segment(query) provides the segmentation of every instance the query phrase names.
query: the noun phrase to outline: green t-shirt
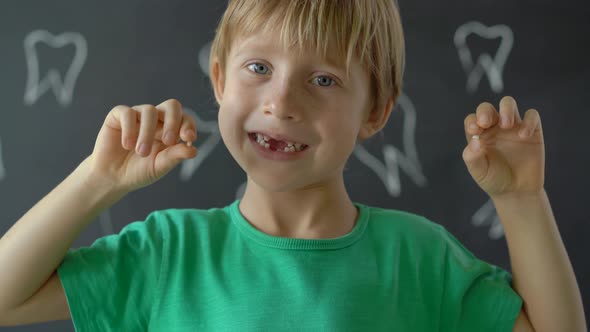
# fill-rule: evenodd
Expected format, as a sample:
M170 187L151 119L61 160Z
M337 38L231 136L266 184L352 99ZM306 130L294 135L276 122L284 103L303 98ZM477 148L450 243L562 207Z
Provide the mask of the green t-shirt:
M67 296L75 331L166 331L339 331L511 331L523 301L510 286L511 275L498 267L479 260L441 226L415 214L354 203L359 210L359 220L349 234L333 239L300 239L271 236L256 229L240 214L237 200L225 207L208 209L167 209L150 213L145 220L129 223L120 233L99 238L89 247L70 250L57 270Z

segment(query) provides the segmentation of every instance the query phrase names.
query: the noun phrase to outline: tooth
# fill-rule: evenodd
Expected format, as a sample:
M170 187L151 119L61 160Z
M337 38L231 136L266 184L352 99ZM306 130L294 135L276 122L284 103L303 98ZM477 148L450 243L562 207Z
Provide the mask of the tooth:
M85 62L87 54L87 43L84 37L80 33L68 32L55 36L44 30L35 30L28 34L25 38L24 42L25 54L28 72L27 77L27 83L24 98L25 105L31 105L35 103L39 97L49 90L52 90L56 95L57 101L63 106L71 105L73 90L78 76ZM65 74L61 76L58 70L54 68L50 68L47 72L47 76L40 80L39 77L39 61L37 53L36 44L42 42L54 48L63 47L73 43L75 50L73 60Z
M301 147L303 145L299 143L298 143L296 143L295 146L298 151Z
M267 136L263 135L262 135L265 141L269 141L269 138Z
M265 143L264 146L265 148L269 149L270 145L271 144Z
M502 77L504 66L511 50L513 45L513 33L509 26L503 25L498 25L487 27L479 22L473 21L464 24L457 29L454 36L454 42L459 54L460 60L467 75L467 91L471 93L475 92L485 71L491 87L494 92L499 93L503 90L503 81ZM482 53L478 58L476 63L473 62L472 55L467 45L466 40L468 36L473 33L483 38L491 39L502 38L499 47L494 57L487 53Z
M429 185L429 181L423 172L415 141L415 133L416 123L420 123L417 119L418 112L410 99L405 93L401 93L398 102L403 120L401 134L401 141L398 146L388 143L383 144L377 148L370 150L362 144L358 144L353 151L354 155L358 158L360 162L374 172L381 181L390 196L399 197L402 193L402 184L401 177L403 171L418 187L425 187Z

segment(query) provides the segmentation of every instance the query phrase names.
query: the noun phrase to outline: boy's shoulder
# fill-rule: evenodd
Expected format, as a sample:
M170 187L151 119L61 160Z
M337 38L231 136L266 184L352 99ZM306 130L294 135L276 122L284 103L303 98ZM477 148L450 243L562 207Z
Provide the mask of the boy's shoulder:
M478 258L444 226L424 216L414 213L406 211L394 209L377 207L366 207L369 211L369 220L368 227L372 229L373 237L380 237L382 241L390 243L404 243L406 247L414 251L438 255L451 255L464 261L471 260Z
M205 234L210 232L214 229L227 228L231 220L231 215L228 206L223 207L201 208L171 208L157 209L150 212L143 220L130 223L124 228L138 228L149 233L166 238L172 237L185 236L189 234Z
M161 222L170 223L180 226L192 225L203 226L215 223L222 223L231 221L231 216L228 205L223 207L199 208L168 208L155 210L149 213L147 220L152 219L159 223Z
M229 218L228 206L219 207L203 208L167 208L155 210L150 213L151 216L153 214L155 218L166 219L175 219L191 218L204 219L204 220Z
M441 231L444 231L444 227L422 215L408 211L390 208L387 208L375 206L369 206L363 205L368 211L369 223L376 227L381 227L393 230L411 232L425 235L429 234L440 235Z

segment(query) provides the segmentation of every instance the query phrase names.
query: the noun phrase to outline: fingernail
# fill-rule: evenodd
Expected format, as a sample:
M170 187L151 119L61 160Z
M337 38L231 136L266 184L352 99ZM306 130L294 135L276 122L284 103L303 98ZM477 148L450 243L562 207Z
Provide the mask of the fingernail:
M140 155L145 155L149 154L149 148L147 144L145 143L144 143L140 145L140 149L139 150Z
M481 115L480 118L480 122L486 124L489 122L489 117L486 115Z
M529 129L523 128L525 129L521 129L519 133L520 137L525 138L529 136L530 134L528 130Z
M188 137L193 138L197 135L195 133L194 130L186 130L185 133Z
M469 125L469 129L472 130L477 130L478 126L474 123L472 123Z

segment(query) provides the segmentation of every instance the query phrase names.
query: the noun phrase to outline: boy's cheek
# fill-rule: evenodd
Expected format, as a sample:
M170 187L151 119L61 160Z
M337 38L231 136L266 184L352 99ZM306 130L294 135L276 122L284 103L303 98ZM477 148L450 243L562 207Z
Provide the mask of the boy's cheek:
M230 90L225 96L223 102L222 106L226 108L232 113L237 113L244 112L253 107L252 102L253 102L252 97L242 93L236 92Z
M263 101L264 93L261 89L246 85L247 86L241 85L228 84L224 97L223 104L231 105L232 108L249 109L253 110L257 108Z
M244 123L252 113L258 109L252 97L247 95L230 90L228 90L224 97L219 109L219 125L233 126L236 129L245 127Z

